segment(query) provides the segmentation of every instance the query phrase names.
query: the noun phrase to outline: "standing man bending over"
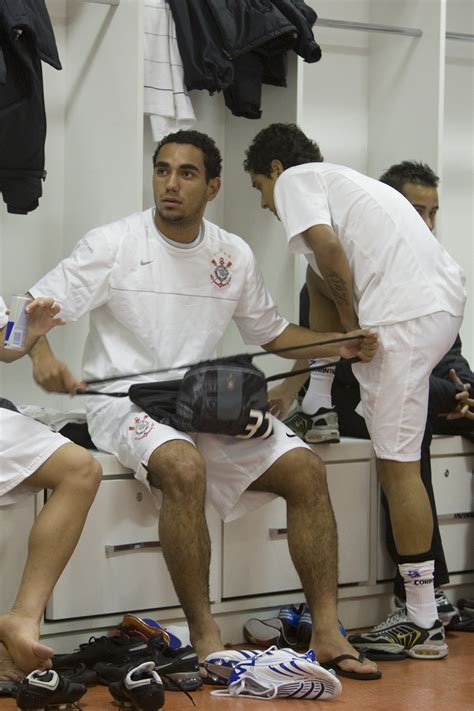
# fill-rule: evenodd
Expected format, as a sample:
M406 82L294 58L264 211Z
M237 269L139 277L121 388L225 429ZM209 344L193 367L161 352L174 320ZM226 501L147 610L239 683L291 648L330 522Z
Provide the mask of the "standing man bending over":
M0 615L0 678L19 680L26 673L38 668L50 668L53 650L39 642L39 626L47 602L58 579L75 548L100 482L101 467L88 451L72 443L60 434L52 432L45 426L19 413L11 402L0 398L0 507L13 504L45 488L54 490L31 529L28 547L28 555L19 589L12 607L8 613ZM40 337L55 326L65 323L57 316L59 309L52 299L40 298L28 305L29 325L25 351L4 349L6 310L4 301L0 297L0 360L10 362L24 355ZM80 384L72 381L71 388Z
M307 255L315 297L310 309L334 329L374 328L378 332L380 347L369 365L354 364L353 370L360 384L363 412L376 454L380 481L387 498L406 591L407 615L388 640L380 630L380 644L388 645L417 658L441 658L447 655L443 625L438 619L433 586L433 561L430 555L433 521L429 500L420 476L420 452L428 406L429 376L433 367L452 345L459 330L465 303L464 277L462 271L439 244L405 198L392 188L346 167L325 163L317 145L293 124L272 124L257 135L247 151L244 167L250 174L253 186L261 192L261 208L269 209L282 221L291 250ZM405 634L408 625L414 630L412 635ZM320 308L317 294L322 295Z
M83 378L93 380L170 367L211 358L230 321L234 319L246 343L270 349L314 342L314 333L287 322L278 312L264 285L251 249L242 239L203 219L207 203L215 198L220 188L221 155L211 138L196 131L180 131L163 138L153 156L153 186L156 207L90 231L78 244L72 253L30 290L34 296L49 293L61 304L65 318L74 320L90 311L90 328L83 361ZM210 540L205 515L206 493L225 521L233 519L278 495L286 498L289 548L313 616L312 645L322 663L340 655L354 655L354 649L339 632L336 609L337 579L337 548L335 523L328 493L324 465L301 440L286 436L293 433L280 422L275 422L274 434L266 440L248 440L208 434L187 434L153 420L128 400L98 396L87 403L89 431L96 446L113 453L162 501L158 529L165 559L190 628L191 641L201 661L210 653L223 649L220 631L210 612L209 589ZM47 387L60 387L65 370L57 366L44 340L33 352L36 378ZM341 668L367 677L378 677L374 662L359 661L357 656L341 661ZM374 356L376 337L358 332L362 336L356 349L365 361ZM287 357L341 354L339 345L288 352ZM126 379L105 386L104 390L124 391L135 381ZM342 353L349 356L355 351L347 346Z

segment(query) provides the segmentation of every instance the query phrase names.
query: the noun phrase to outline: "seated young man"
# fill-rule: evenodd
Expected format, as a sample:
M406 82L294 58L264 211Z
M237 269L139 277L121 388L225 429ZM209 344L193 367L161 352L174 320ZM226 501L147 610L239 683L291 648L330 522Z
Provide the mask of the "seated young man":
M14 504L46 488L54 491L34 523L29 537L28 554L19 588L11 609L0 616L0 679L20 680L26 672L50 667L53 650L39 641L39 626L47 602L59 577L75 548L101 479L101 467L88 451L72 443L60 434L52 432L45 426L20 414L12 403L5 399L0 399L0 507ZM29 325L25 350L8 349L3 346L7 320L5 303L0 297L0 361L11 362L27 353L39 337L54 327L64 323L57 315L60 308L49 298L37 299L27 306ZM79 383L71 381L71 387L75 389Z
M432 368L452 345L461 325L466 296L463 271L437 241L406 199L390 187L347 167L325 162L318 145L293 124L275 123L260 131L247 150L244 167L261 196L261 208L270 210L282 222L290 249L305 255L308 261L308 281L311 303L311 328L322 330L332 325L332 330L348 330L360 326L376 330L380 345L372 361L364 368L357 362L351 366L360 386L362 409L376 455L379 480L388 500L406 595L406 612L391 629L391 650L417 658L443 658L448 654L443 624L438 618L433 582L434 563L431 551L433 518L428 496L420 475L421 446L428 408L429 378ZM387 645L385 631L379 630L365 646ZM408 637L405 633L407 627L414 632Z
M212 139L198 131L180 131L162 138L153 157L153 184L155 207L90 231L67 257L30 290L35 297L50 293L60 305L67 320L75 320L90 312L90 328L83 360L83 377L87 380L118 379L103 385L103 391L124 390L138 380L157 380L152 374L130 378L125 374L164 369L211 358L232 318L236 323L246 343L269 350L304 345L302 356L341 354L341 345L315 346L315 333L289 323L281 316L265 286L250 247L241 238L204 219L206 205L217 196L220 186L221 154ZM340 673L355 673L365 679L381 677L373 663L361 658L339 631L336 608L337 588L337 550L336 527L328 493L324 464L300 439L286 436L291 431L276 420L272 436L261 440L181 431L152 419L127 398L97 397L87 399L89 430L95 445L114 454L147 486L160 505L159 534L165 560L190 629L190 640L202 662L208 654L224 649L220 631L210 609L209 592L210 539L205 514L206 495L224 520L231 520L280 495L287 501L288 540L292 558L299 574L313 619L312 647L321 663L340 659ZM32 351L36 379L47 387L60 386L65 371L56 365L45 340ZM347 356L355 352L369 362L377 346L374 335L356 329L359 344L342 349ZM288 357L299 355L301 351L288 351Z

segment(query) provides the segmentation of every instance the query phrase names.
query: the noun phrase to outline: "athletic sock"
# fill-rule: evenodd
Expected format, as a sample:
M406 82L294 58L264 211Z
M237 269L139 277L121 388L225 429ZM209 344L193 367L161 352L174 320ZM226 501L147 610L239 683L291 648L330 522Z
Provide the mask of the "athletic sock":
M312 415L316 413L319 408L323 407L329 409L333 407L332 401L331 390L335 374L335 366L333 365L316 371L311 372L310 382L302 404L303 412ZM313 365L324 366L329 363L333 363L338 358L309 359L309 366Z
M423 628L430 629L438 618L434 589L434 560L426 560L422 562L402 563L398 565L400 573L404 581L406 596L406 604L407 614L411 621Z

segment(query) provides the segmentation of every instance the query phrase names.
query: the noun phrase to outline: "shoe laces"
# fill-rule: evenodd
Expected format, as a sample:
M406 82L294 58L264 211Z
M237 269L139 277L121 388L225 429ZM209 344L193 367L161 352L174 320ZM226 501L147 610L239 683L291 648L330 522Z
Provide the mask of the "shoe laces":
M160 672L160 677L166 680L170 688L172 687L175 691L180 691L186 695L191 701L194 707L196 706L195 702L193 698L187 690L183 688L179 680L177 680L166 674Z
M387 625L391 625L403 622L409 621L408 617L406 613L406 607L398 609L388 615L387 619L374 627L373 631L381 630L387 627Z

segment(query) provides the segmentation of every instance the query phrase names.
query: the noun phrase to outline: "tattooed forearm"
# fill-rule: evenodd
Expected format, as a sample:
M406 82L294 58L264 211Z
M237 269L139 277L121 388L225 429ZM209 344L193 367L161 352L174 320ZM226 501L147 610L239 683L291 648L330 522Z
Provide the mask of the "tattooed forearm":
M342 278L338 272L333 271L326 276L326 280L331 293L335 303L339 305L344 305L348 304L348 286L346 281Z

